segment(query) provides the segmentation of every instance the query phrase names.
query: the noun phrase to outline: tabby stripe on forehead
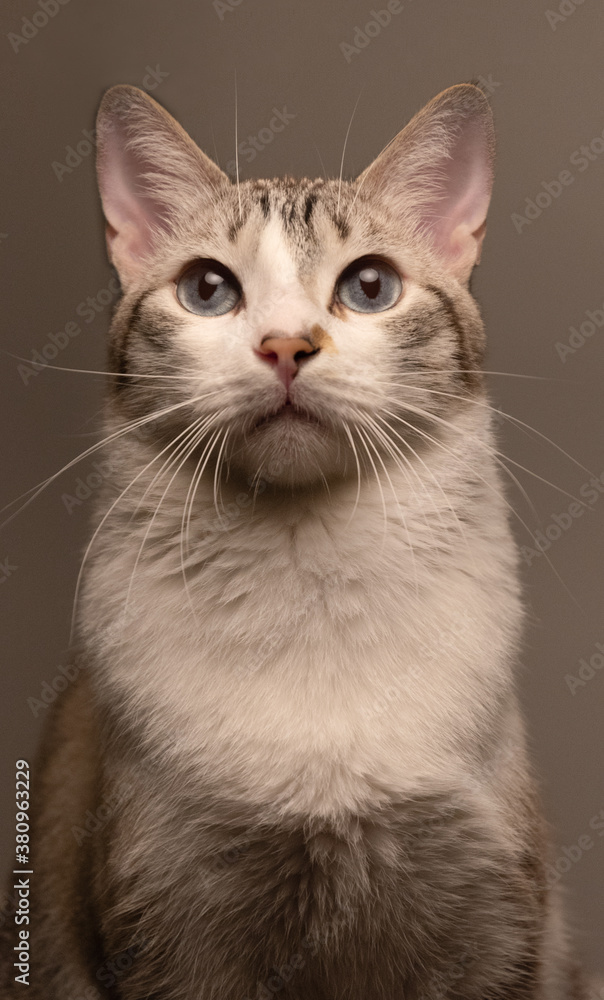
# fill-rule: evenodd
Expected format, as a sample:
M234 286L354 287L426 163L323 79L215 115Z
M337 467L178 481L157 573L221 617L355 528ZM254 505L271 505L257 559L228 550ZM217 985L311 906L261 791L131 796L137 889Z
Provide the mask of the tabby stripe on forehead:
M348 224L345 219L341 216L333 216L333 223L341 239L343 240L347 239L350 233L350 228Z
M310 220L313 209L317 201L317 197L318 197L316 193L312 193L307 195L304 213L304 222L308 225Z
M236 218L230 223L227 233L228 240L234 243L239 232L247 221L249 213L249 209L244 206L243 211L239 211Z
M295 198L288 201L284 201L281 207L281 213L283 221L286 227L293 225L295 220L297 204Z
M260 200L260 204L264 217L268 218L270 214L270 199L268 191L264 190L262 193Z
M438 298L444 310L450 325L456 333L458 347L454 357L459 366L459 372L463 381L471 389L476 388L479 382L479 371L469 348L466 332L460 320L455 307L448 295L438 287L429 285L425 287Z

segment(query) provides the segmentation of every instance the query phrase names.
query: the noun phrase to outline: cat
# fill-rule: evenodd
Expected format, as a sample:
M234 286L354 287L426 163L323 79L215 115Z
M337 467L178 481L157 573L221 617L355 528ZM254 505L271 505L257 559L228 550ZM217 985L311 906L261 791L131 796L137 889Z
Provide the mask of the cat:
M231 181L148 94L129 86L113 87L103 98L97 122L98 174L110 255L123 287L111 327L104 446L112 466L98 503L98 525L85 555L74 653L85 665L59 700L43 740L32 792L31 980L28 997L64 1000L259 1000L577 1000L586 995L555 888L547 883L548 837L528 756L513 674L524 622L516 556L483 377L484 329L468 282L481 254L493 178L494 132L489 102L477 86L461 83L433 98L356 180L292 179ZM16 929L6 925L2 948L4 997L19 995L13 965Z

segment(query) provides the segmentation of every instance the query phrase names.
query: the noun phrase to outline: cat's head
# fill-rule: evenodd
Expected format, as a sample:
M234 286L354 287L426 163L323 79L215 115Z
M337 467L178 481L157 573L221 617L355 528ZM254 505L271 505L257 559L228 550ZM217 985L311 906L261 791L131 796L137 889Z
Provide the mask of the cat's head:
M115 380L114 408L127 419L162 411L156 426L181 435L182 455L197 459L205 447L212 462L218 455L245 477L263 476L278 484L315 483L390 461L407 446L422 447L447 419L479 390L484 330L467 282L480 254L492 182L493 128L489 104L477 86L459 85L442 92L411 121L356 180L285 179L233 182L193 142L169 114L143 92L128 86L113 87L102 100L97 127L99 180L111 257L125 292L112 326L112 369L125 377Z

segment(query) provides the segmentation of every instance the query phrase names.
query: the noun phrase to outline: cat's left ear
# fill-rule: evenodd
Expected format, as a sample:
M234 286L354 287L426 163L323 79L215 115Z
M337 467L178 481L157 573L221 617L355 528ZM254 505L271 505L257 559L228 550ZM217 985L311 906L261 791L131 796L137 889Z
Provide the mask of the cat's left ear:
M424 107L359 177L358 182L364 190L406 221L410 221L430 249L450 273L461 281L467 281L474 265L479 262L493 180L494 132L492 113L487 99L479 88L471 84L462 84L445 90Z
M104 213L107 221L107 240L109 252L124 286L140 277L163 235L178 228L179 221L231 180L195 144L183 129L159 104L138 88L123 85L111 88L103 97L97 117L97 172Z

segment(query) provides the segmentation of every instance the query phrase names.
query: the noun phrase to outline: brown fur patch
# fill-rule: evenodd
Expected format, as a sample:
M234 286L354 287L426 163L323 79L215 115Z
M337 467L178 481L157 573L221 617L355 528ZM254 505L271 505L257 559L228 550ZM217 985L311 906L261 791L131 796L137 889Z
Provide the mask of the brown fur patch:
M333 340L328 332L318 324L314 324L310 331L311 343L316 350L321 350L331 354L337 354L338 350Z

